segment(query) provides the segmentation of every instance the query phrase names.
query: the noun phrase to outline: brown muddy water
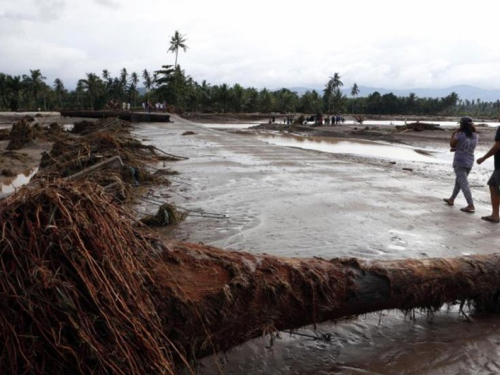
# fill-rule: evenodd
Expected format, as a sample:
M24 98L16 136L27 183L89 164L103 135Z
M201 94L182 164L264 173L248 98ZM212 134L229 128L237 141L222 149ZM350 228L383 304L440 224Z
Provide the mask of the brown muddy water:
M433 160L410 159L391 164L394 155L380 157L338 154L270 144L253 136L224 133L198 126L174 117L175 124L140 124L135 133L141 139L145 139L170 153L187 156L188 160L162 165L179 171L172 187L149 190L149 198L158 201L167 198L183 208L198 212L168 233L176 239L204 243L227 249L292 257L357 257L376 259L443 257L497 252L500 244L500 227L480 221L479 216L489 213L489 195L485 185L490 171L486 168L475 168L470 176L477 214L465 215L457 209L466 203L460 195L455 207L446 207L440 199L450 196L454 178L451 166L435 154L447 150L432 150L428 153L417 153ZM321 324L316 331L308 326L294 334L282 333L271 348L268 338L253 340L227 353L202 360L198 369L201 374L500 374L500 317L496 315L473 316L473 322L467 322L455 309L443 309L432 318L418 312L414 322L399 312L386 312L364 316L349 321ZM155 212L156 206L146 204L137 208L143 212ZM226 218L204 217L201 213L226 215ZM331 340L314 339L308 336L324 337L325 333ZM195 131L195 135L181 136L187 130Z

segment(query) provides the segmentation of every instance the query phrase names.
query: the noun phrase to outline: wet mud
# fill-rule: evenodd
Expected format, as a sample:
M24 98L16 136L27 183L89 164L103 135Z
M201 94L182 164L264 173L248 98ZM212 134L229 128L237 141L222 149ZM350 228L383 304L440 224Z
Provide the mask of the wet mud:
M173 186L149 191L151 198L158 199L167 196L179 207L228 216L208 217L192 216L167 234L176 239L203 243L228 249L295 257L359 257L367 259L381 259L445 257L473 254L488 254L498 251L500 240L497 226L480 221L480 216L489 213L489 196L486 183L490 170L474 168L470 177L477 213L468 216L457 209L466 201L460 196L454 207L446 207L440 199L450 196L454 181L452 166L444 162L399 160L393 165L391 159L331 153L269 144L249 135L230 134L202 127L176 117L173 124L141 124L134 133L141 139L148 139L157 147L167 146L175 154L189 156L189 160L176 162L176 169L180 174L172 179ZM199 373L220 373L220 368L227 374L310 374L314 373L373 374L498 373L500 358L498 343L500 318L496 316L477 316L469 323L456 311L444 311L435 315L432 322L426 314L417 314L415 322L398 312L370 315L337 325L323 324L316 331L309 327L299 331L309 336L327 332L334 339L329 342L296 335L281 334L270 349L268 339L255 340L220 356L205 359ZM432 147L446 153L446 142L432 142ZM154 212L156 207L145 204L139 208L146 213ZM194 131L196 135L181 136L186 131Z

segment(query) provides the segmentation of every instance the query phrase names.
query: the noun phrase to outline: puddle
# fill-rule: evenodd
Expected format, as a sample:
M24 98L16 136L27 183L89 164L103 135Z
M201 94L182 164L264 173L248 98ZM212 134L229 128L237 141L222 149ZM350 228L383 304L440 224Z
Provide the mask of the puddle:
M406 121L402 120L384 121L366 119L361 125L355 120L346 120L342 125L375 126L403 126L407 124L415 122L416 121ZM199 123L197 124L207 128L216 129L247 129L251 127L259 125L267 122L263 120L262 122L248 123ZM419 121L425 123L438 125L443 128L456 127L458 126L458 122L454 121L434 121L431 120L427 121ZM478 120L475 124L483 124L489 127L496 127L500 126L500 122L487 122ZM276 124L282 124L282 121L277 121Z
M401 120L384 121L372 120L366 119L361 126L392 126L390 125L397 126L395 125L402 126L412 123L417 122L408 120L407 121ZM439 125L441 127L458 127L458 121L439 121L427 120L425 121L418 121L422 123ZM474 124L484 124L490 127L498 127L500 124L499 122L488 122L477 120ZM355 121L347 121L343 124L348 125L361 125Z
M0 184L0 193L5 194L10 194L14 192L15 192L15 190L28 183L38 170L38 168L34 168L36 169L26 171L21 174L17 175L14 179L4 184Z
M386 143L373 141L353 139L326 137L306 137L291 135L257 134L256 138L264 142L280 146L301 148L304 149L337 154L347 154L363 156L382 159L404 161L434 163L442 163L451 164L453 160L454 154L448 150L432 150L416 148L408 146L402 146ZM492 160L488 160L479 167L492 169Z
M255 122L257 123L240 123L236 124L232 123L198 123L198 125L200 125L206 128L215 129L222 129L226 130L231 129L247 129L251 127L256 126L262 124L259 122Z

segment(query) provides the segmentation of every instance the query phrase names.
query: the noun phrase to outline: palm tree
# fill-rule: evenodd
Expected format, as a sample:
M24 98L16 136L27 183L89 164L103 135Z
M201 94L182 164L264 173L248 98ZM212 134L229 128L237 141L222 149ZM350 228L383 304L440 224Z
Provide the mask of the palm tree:
M105 68L102 72L102 78L107 81L111 77L110 72L106 69Z
M325 86L324 91L323 89L324 94L323 96L324 108L327 113L331 112L330 111L332 99L334 91L333 81L330 79Z
M56 94L58 101L59 107L61 108L63 107L62 102L62 98L65 92L66 91L63 83L61 79L57 78L56 78L54 82L54 90Z
M340 88L337 87L334 92L333 97L334 110L338 113L342 112L342 110L344 106L346 98L343 94Z
M354 101L355 97L359 94L360 91L357 84L355 82L351 90L351 96L353 97L352 108L351 112L354 113Z
M82 90L88 94L90 100L90 104L91 110L94 110L94 106L95 100L99 93L102 85L102 81L96 74L92 73L87 73L87 79L82 79L78 81L78 85Z
M8 90L8 86L7 84L9 76L3 73L0 73L0 108L8 106L7 105Z
M143 83L147 93L152 89L153 85L153 80L147 69L144 69L142 76L144 80Z
M139 82L139 77L137 73L136 72L132 72L130 76L129 83L130 81L130 91L132 95L134 104L134 108L136 106L137 90L137 86Z
M22 76L7 76L7 83L6 81L7 88L10 94L10 102L9 106L12 111L17 111L20 95L23 89L23 83L21 77Z
M128 77L128 73L126 69L127 68L122 68L122 70L120 72L120 81L125 88L126 86Z
M175 56L175 61L174 70L177 66L178 54L179 49L183 49L185 53L188 47L185 43L187 39L185 39L185 35L180 34L177 30L175 33L172 37L170 41L170 46L168 50L168 52L170 52L175 53L176 57Z
M342 86L343 86L343 82L340 80L341 76L336 72L333 77L330 77L330 81L332 82L333 89L336 89Z
M44 82L43 81L47 78L42 75L40 69L35 69L37 70L30 70L30 76L24 75L23 76L23 81L26 85L27 87L33 94L35 102L35 108L37 107L38 103L38 95L42 89L44 84Z

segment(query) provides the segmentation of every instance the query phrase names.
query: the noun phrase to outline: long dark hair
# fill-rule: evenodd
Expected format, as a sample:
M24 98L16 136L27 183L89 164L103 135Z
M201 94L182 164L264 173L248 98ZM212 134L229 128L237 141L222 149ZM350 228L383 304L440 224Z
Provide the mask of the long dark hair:
M476 130L472 122L466 121L468 122L460 122L460 131L464 132L465 134L468 138L472 138L474 132L476 132Z

